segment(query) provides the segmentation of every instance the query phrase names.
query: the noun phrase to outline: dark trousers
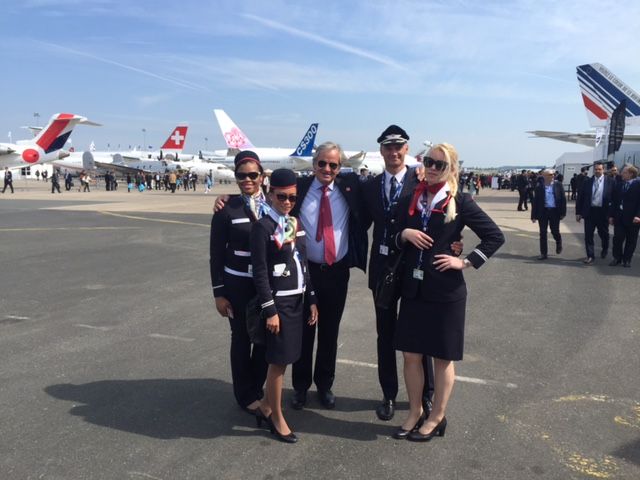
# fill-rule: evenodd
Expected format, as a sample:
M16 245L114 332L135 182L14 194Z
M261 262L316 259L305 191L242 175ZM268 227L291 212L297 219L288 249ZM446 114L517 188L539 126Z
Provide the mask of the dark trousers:
M252 344L247 333L245 313L247 298L230 298L234 314L234 319L228 318L231 329L231 337L230 356L233 386L234 395L237 402L242 408L263 397L263 386L266 379L268 366L265 359L266 346L262 345L256 345Z
M382 391L385 399L395 400L398 392L398 380L396 356L396 351L394 347L395 326L396 328L398 310L397 300L387 310L376 308L377 349L378 359L378 376ZM425 375L423 397L431 399L434 388L433 362L431 357L423 355L423 366Z
M344 260L331 266L321 265L309 261L309 271L313 287L317 298L318 318L317 328L318 332L318 343L316 351L315 366L313 368L313 352L316 330L316 326L310 326L305 322L303 333L301 358L293 364L292 373L292 383L295 390L300 391L305 391L309 389L313 379L318 391L326 391L332 388L335 377L335 372L339 327L346 300L350 272Z
M584 227L586 254L588 258L594 258L594 232L597 228L598 236L600 237L602 250L604 252L608 252L609 242L609 236L607 212L605 208L601 207L591 207L588 216L584 218Z
M640 225L624 225L620 219L616 219L614 227L614 231L612 251L613 257L617 260L630 263L636 248L639 233L640 229Z
M4 183L4 187L2 191L2 193L5 193L5 191L7 188L8 186L11 190L11 193L14 193L14 189L12 183L12 181L9 181L5 180Z
M540 253L543 255L547 255L548 251L547 242L547 229L550 229L553 237L557 244L562 245L562 239L559 231L560 215L557 208L545 208L541 213L539 220L538 220L540 236Z
M527 202L528 201L527 194L527 190L525 189L520 189L518 190L519 196L519 201L517 209L520 211L524 208L525 210L528 209Z
M54 193L56 189L59 192L57 193L61 193L60 186L58 182L52 182L52 186L51 193Z

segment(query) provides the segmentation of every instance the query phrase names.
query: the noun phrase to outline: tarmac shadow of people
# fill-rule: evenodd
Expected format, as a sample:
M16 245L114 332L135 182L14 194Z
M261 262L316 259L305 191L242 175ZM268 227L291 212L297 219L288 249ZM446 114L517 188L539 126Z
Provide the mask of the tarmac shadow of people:
M80 384L58 384L49 386L44 389L47 394L55 398L76 403L69 411L71 415L83 417L88 423L161 439L172 439L184 437L201 438L214 438L220 436L244 436L252 433L233 429L237 426L255 427L255 421L235 404L230 383L214 379L159 379L120 380L106 380Z

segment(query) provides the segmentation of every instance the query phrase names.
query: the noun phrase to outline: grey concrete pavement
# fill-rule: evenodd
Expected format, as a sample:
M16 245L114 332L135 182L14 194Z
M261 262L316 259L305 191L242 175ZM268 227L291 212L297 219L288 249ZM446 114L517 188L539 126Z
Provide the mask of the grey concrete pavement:
M465 359L456 365L457 381L448 413L449 423L446 436L421 445L389 438L406 410L406 392L401 388L399 412L391 422L380 422L373 412L381 397L376 371L375 326L371 296L363 272L352 271L348 304L342 323L336 383L337 409L325 411L310 391L309 408L299 412L286 408L286 415L301 441L293 446L279 443L235 405L230 383L228 323L213 308L208 268L208 236L212 198L200 192L168 194L163 192L103 192L50 194L38 184L0 199L0 422L0 479L159 479L332 478L535 479L640 478L640 412L638 288L639 258L630 269L613 268L600 258L590 267L583 266L582 226L569 215L562 224L565 252L542 263L534 259L538 253L537 227L528 218L528 212L516 212L517 194L483 191L477 200L504 229L508 242L482 269L465 273L469 289ZM476 237L465 230L465 251L473 249ZM291 392L288 372L285 397Z

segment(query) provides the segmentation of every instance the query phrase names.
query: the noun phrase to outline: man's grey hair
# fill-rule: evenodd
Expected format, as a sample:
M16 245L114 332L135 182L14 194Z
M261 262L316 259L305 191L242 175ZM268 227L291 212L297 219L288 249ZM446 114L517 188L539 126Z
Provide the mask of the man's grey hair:
M339 144L332 142L328 141L321 144L321 145L317 146L315 151L313 155L313 163L315 164L318 158L322 152L329 150L334 150L334 149L338 150L340 158L340 164L343 165L346 160L346 156L343 150Z

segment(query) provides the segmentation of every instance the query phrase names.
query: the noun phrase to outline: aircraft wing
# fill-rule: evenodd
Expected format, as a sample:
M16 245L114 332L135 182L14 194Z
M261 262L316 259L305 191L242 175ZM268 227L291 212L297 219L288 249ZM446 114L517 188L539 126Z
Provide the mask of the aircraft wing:
M577 133L535 130L526 132L538 137L543 138L549 138L561 141L578 144L591 147L594 147L596 136L595 132ZM625 134L623 138L624 142L640 143L640 134Z

